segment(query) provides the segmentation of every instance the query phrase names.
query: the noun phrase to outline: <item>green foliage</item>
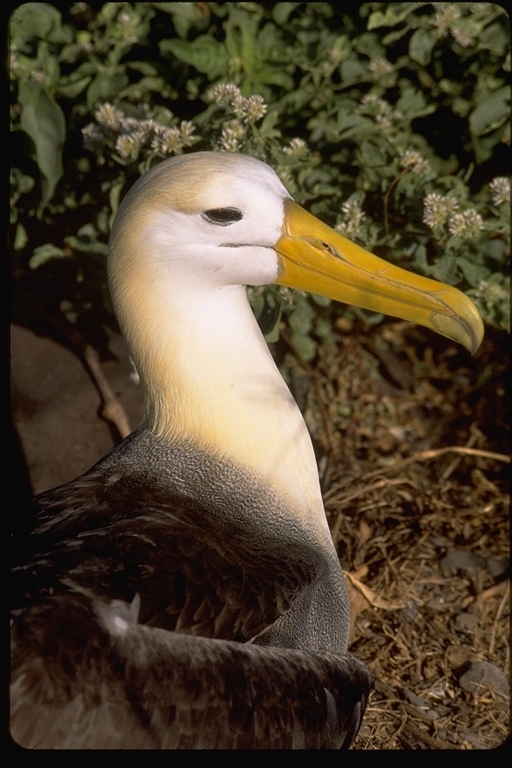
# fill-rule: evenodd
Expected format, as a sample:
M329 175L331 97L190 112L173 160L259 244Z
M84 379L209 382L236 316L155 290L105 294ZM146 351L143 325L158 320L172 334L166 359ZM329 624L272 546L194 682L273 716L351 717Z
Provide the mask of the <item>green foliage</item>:
M369 3L355 7L325 3L106 3L97 11L79 2L62 13L48 3L21 4L11 19L12 126L16 159L11 172L12 240L18 275L55 258L105 260L109 228L120 199L136 176L163 158L195 148L249 153L271 164L296 200L346 235L392 262L463 288L474 298L487 322L509 329L509 220L510 186L504 170L509 135L509 85L508 18L501 7L488 3ZM335 304L273 287L249 291L253 308L268 339L276 340L280 323L287 322L290 339L306 360L314 357L317 341L328 336L336 316L344 310ZM85 278L77 266L77 281Z

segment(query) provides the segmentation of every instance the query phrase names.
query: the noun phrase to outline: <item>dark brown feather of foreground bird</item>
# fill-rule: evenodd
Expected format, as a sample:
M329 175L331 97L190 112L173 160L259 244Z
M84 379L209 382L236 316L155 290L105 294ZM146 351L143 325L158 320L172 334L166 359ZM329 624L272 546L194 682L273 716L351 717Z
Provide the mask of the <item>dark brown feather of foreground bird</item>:
M359 729L371 686L371 679L364 665L352 656L269 645L264 633L311 589L303 610L315 596L315 584L325 570L317 552L304 541L280 529L279 500L274 493L237 468L182 444L170 445L141 427L81 478L34 498L30 511L36 526L28 536L25 531L14 537L12 691L11 733L16 742L27 748L167 749L216 748L349 748ZM277 522L274 531L262 531L255 522L260 504L275 506Z

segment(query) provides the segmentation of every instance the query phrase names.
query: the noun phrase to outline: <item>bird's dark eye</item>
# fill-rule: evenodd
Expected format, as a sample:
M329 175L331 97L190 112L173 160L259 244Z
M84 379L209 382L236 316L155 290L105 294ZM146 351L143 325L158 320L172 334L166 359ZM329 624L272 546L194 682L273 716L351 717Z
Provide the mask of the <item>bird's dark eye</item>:
M239 209L229 207L225 208L210 209L204 212L203 216L210 222L218 225L225 226L242 219L243 215Z

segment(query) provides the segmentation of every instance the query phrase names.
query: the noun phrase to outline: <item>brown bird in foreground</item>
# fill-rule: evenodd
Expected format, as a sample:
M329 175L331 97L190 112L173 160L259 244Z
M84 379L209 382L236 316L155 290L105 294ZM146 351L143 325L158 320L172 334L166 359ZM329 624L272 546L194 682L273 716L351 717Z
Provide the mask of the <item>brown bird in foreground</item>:
M245 286L272 283L293 287L426 325L475 351L484 330L475 306L458 290L396 268L353 244L294 203L272 169L251 157L226 153L196 153L167 160L150 170L131 189L117 212L110 241L109 280L115 311L143 383L147 414L139 428L79 479L34 498L29 511L29 532L14 537L11 732L16 742L28 748L336 748L349 746L359 729L372 682L362 662L347 654L349 611L345 582L324 513L314 453L304 421L274 363L248 304Z

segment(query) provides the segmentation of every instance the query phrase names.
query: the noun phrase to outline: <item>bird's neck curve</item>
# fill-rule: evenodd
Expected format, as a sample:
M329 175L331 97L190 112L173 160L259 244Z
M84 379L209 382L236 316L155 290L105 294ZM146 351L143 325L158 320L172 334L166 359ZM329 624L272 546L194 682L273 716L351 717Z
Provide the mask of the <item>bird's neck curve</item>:
M181 281L175 276L172 282L164 279L129 281L116 307L121 326L129 345L144 387L147 423L152 432L171 441L183 441L244 467L288 500L300 526L324 546L333 547L323 507L314 452L303 418L272 358L250 308L244 286L195 285L190 279Z

